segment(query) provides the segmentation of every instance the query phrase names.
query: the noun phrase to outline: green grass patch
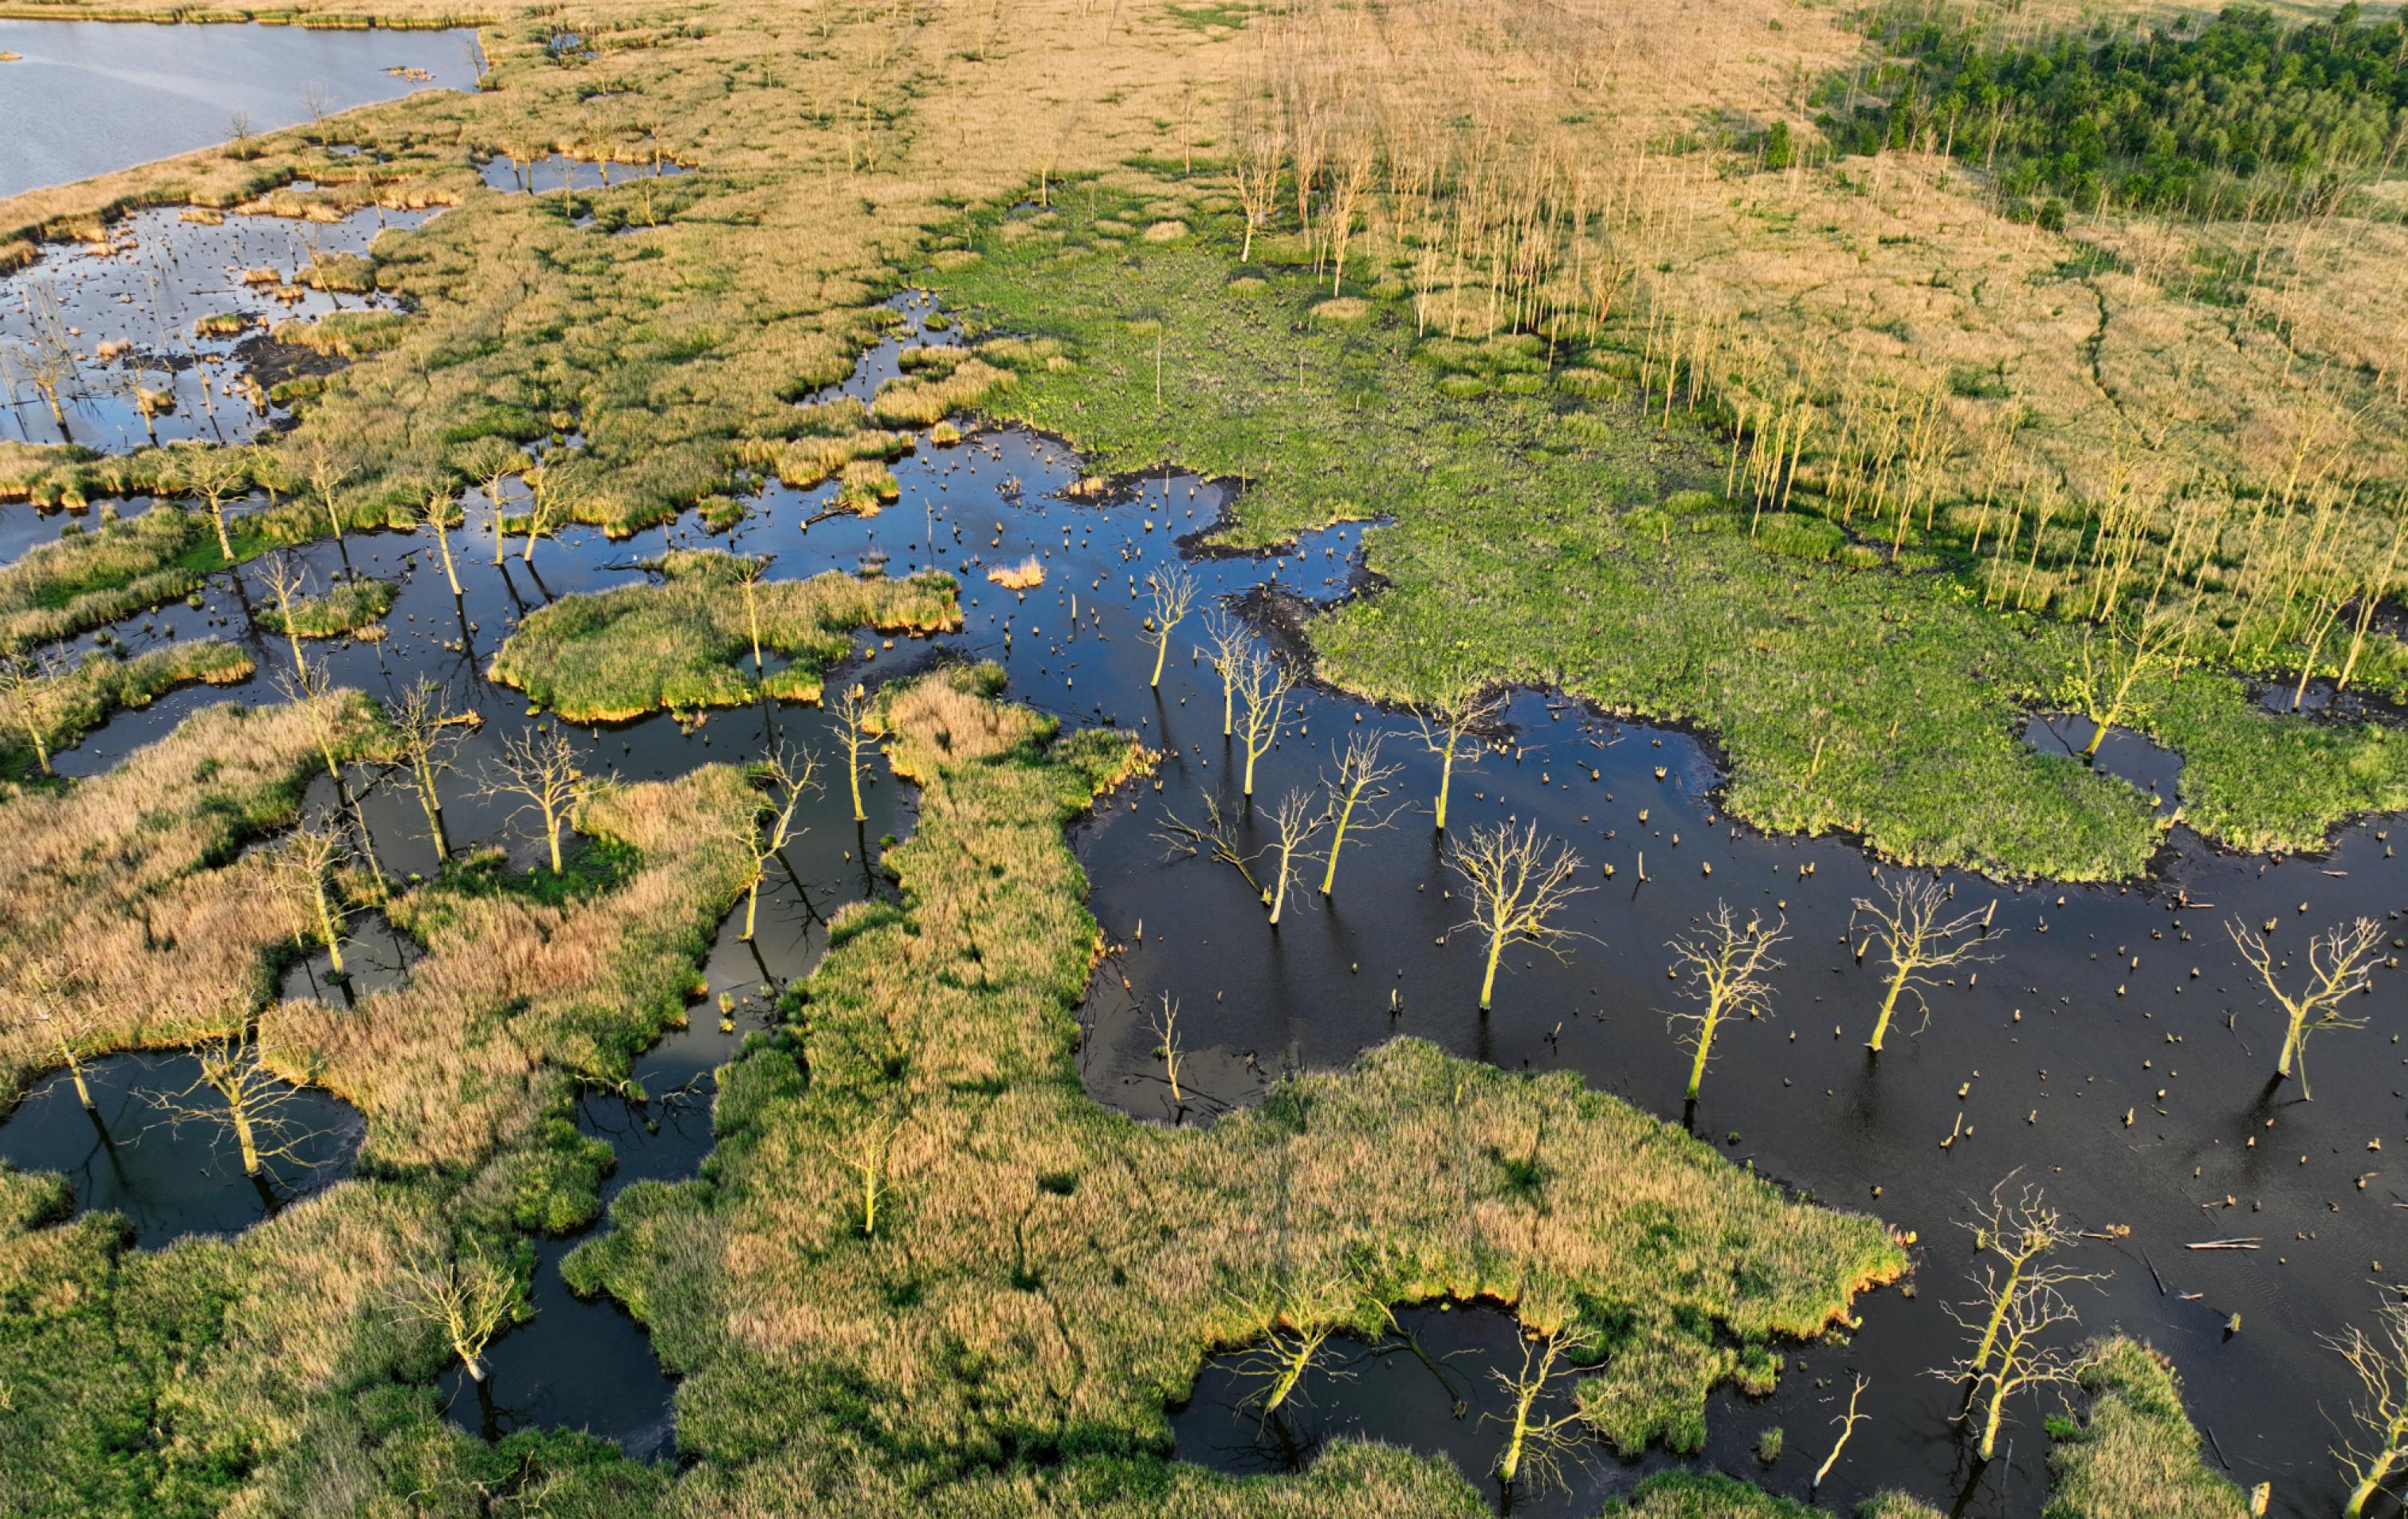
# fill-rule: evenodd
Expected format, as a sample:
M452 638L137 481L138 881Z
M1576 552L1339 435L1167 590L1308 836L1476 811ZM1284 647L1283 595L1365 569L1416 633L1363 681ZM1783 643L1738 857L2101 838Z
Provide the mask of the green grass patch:
M382 622L391 609L397 591L394 582L364 578L343 581L325 595L294 603L289 620L279 608L264 608L258 616L262 626L273 633L314 639L351 636L378 640L384 636Z
M126 659L100 651L89 654L69 671L36 680L26 690L22 712L11 697L0 710L0 777L18 777L38 769L36 752L22 723L28 720L42 732L42 741L52 752L70 745L118 710L146 707L166 692L190 683L228 684L250 677L256 664L249 651L213 638L172 642Z
M831 572L805 580L758 581L748 595L742 580L747 561L714 551L675 551L658 562L659 582L564 598L528 615L493 660L492 675L572 722L622 721L656 709L737 705L765 694L788 700L817 701L824 673L853 651L853 630L867 625L885 633L930 633L957 625L956 583L940 573L896 580ZM788 663L764 676L751 667L756 626L761 652L784 656Z

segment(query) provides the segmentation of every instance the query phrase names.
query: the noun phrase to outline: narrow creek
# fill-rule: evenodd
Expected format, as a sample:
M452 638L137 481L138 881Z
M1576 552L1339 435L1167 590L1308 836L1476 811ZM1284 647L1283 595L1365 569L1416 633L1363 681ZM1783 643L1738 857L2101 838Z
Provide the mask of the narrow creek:
M2359 914L2397 923L2408 885L2379 819L2344 829L2325 855L2277 860L2220 854L2177 829L2147 883L2073 889L1945 876L1965 908L1995 901L1991 961L1932 993L1928 1026L1911 1015L1876 1062L1863 1048L1881 984L1877 955L1857 963L1848 923L1873 873L1851 840L1766 838L1720 814L1716 756L1690 734L1614 719L1547 693L1520 692L1454 782L1453 830L1512 818L1570 842L1584 861L1567 924L1586 935L1567 959L1509 954L1490 1013L1477 1010L1481 955L1430 824L1438 765L1408 718L1308 686L1256 777L1257 814L1237 795L1217 679L1182 628L1157 692L1140 627L1146 575L1182 557L1211 602L1240 609L1280 649L1311 604L1379 592L1357 573L1367 523L1340 524L1272 555L1211 554L1182 543L1223 516L1232 489L1170 469L1084 498L1080 459L1057 439L996 427L896 462L902 500L874 517L825 516L835 489L763 491L732 533L708 535L689 517L617 542L580 526L494 563L485 505L471 496L455 602L427 540L367 534L299 551L322 587L351 572L398 582L386 638L317 645L337 681L390 697L423 674L488 720L461 753L445 816L455 848L504 841L521 866L536 857L499 803L472 795L480 762L530 721L523 698L481 673L518 617L559 596L640 580L645 562L681 545L771 555L774 579L880 564L897 576L935 562L960 575L963 629L932 640L858 638L867 654L832 679L881 681L944 654L1000 661L1012 697L1077 724L1119 723L1167 754L1158 779L1110 798L1072 834L1110 948L1082 1010L1082 1073L1095 1097L1154 1123L1210 1123L1288 1069L1328 1069L1400 1033L1511 1069L1562 1069L1696 1133L1816 1201L1874 1212L1920 1237L1914 1278L1862 1299L1860 1331L1799 1350L1770 1397L1716 1395L1702 1461L1802 1498L1855 1373L1870 1376L1862 1425L1819 1495L1835 1511L1893 1486L1972 1515L2040 1512L2046 1406L2028 1399L1998 1460L1974 1473L1946 1384L1926 1374L1958 1353L1945 1304L1964 1296L1970 1200L2006 1178L2037 1184L2086 1227L2131 1232L2081 1247L2075 1264L2112 1275L2077 1297L2085 1332L2132 1331L2172 1357L2212 1451L2244 1485L2271 1479L2278 1515L2331 1512L2341 1495L2324 1451L2346 1371L2315 1340L2369 1316L2378 1288L2408 1268L2407 1182L2390 1165L2408 1137L2401 981L2386 968L2357 1011L2371 1026L2322 1035L2308 1049L2316 1100L2270 1082L2280 1028L2224 927L2277 921L2276 945L2296 957L2311 934ZM826 915L884 887L875 856L911 823L907 787L875 785L866 825L823 796L749 944L724 930L689 1024L643 1057L644 1104L589 1095L579 1122L619 1151L609 1194L636 1178L692 1176L707 1153L710 1073L820 952ZM1233 1411L1237 1357L1218 1357L1171 1422L1180 1455L1235 1472L1293 1466L1332 1433L1355 1432L1446 1454L1483 1483L1503 1430L1478 1416L1500 1356L1517 1354L1509 1313L1427 1306L1398 1314L1418 1346L1359 1347L1278 1427ZM542 1245L534 1321L496 1341L487 1402L455 1386L452 1416L466 1429L585 1426L648 1456L673 1451L669 1392L639 1327L614 1305L575 1300L556 1270L566 1240ZM1397 772L1391 825L1350 836L1329 900L1307 879L1274 931L1251 886L1225 865L1168 857L1161 831L1214 792L1259 847L1262 802L1316 782L1340 738L1377 730ZM1727 1030L1694 1111L1684 1112L1666 944L1722 901L1787 922L1771 1017ZM59 759L71 774L102 770L207 703L275 700L267 674L290 656L251 622L264 595L256 567L106 631L127 651L212 634L253 644L263 673L238 687L185 690L113 719ZM773 735L832 752L819 709L778 706L568 730L592 761L639 781L753 756ZM355 777L386 868L426 873L437 864L411 799L393 780ZM1599 1445L1566 1469L1567 1489L1515 1497L1519 1512L1586 1512L1670 1457L1622 1461ZM1171 1103L1144 1011L1168 994L1182 1005L1187 1101ZM2173 799L2175 758L2112 734L2101 766ZM866 395L922 334L923 299L894 301L903 323L841 389ZM1035 556L1046 580L1016 593L986 574ZM30 542L48 520L5 507L0 541ZM2086 729L2035 720L2033 744L2080 749ZM1777 1425L1789 1453L1768 1468L1753 1453ZM2261 1249L2198 1253L2187 1244L2240 1237Z

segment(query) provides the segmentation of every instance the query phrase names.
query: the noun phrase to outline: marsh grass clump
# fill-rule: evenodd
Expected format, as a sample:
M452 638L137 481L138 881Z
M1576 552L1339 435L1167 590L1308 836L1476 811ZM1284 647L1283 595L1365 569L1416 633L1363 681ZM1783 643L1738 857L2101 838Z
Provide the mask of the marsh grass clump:
M1746 1483L1716 1473L1673 1470L1659 1473L1641 1482L1628 1499L1609 1500L1600 1519L1826 1519L1826 1512L1761 1491ZM1856 1512L1856 1519L1939 1519L1938 1512L1902 1495L1885 1494L1867 1501Z
M566 597L528 615L493 660L492 676L573 722L622 721L658 709L737 705L764 693L784 700L818 701L824 673L851 652L853 630L867 625L886 633L926 634L956 626L955 581L938 572L898 580L830 572L808 580L743 582L750 561L712 551L674 551L656 563L659 582ZM790 662L775 672L747 673L741 659L757 647L788 656Z
M2056 1440L2051 1451L2049 1519L2118 1519L2141 1513L2172 1519L2243 1519L2254 1511L2241 1489L2205 1466L2199 1434L2185 1413L2175 1375L2169 1362L2143 1343L2121 1335L2090 1345L2084 1353L2080 1384L2090 1399L2077 1430Z
M916 832L888 853L902 897L851 907L833 923L830 950L798 997L809 1022L753 1047L724 1072L711 1183L635 1184L614 1207L612 1227L568 1262L580 1290L608 1289L647 1320L665 1358L685 1370L680 1429L719 1490L768 1490L783 1466L747 1432L771 1427L936 1452L934 1472L1011 1447L1133 1459L1159 1444L1161 1412L1213 1350L1383 1331L1390 1305L1449 1297L1510 1301L1534 1332L1600 1335L1604 1404L1630 1411L1615 1426L1634 1445L1702 1417L1704 1391L1729 1373L1770 1384L1769 1343L1844 1320L1854 1294L1902 1271L1905 1257L1876 1221L1799 1205L1678 1131L1567 1078L1512 1075L1402 1040L1342 1072L1297 1077L1209 1131L1154 1128L1096 1106L1072 1077L1073 1017L1097 940L1063 824L1144 761L1131 737L1101 730L1059 737L1049 720L993 699L998 670L958 667L883 689L878 704L893 768L924 787ZM967 1355L985 1369L973 1386L941 1369ZM910 1383L911 1399L857 1393Z
M258 616L262 626L272 633L306 639L322 639L347 636L377 640L384 636L383 619L391 610L397 591L393 582L363 577L343 581L322 596L292 602L289 612L280 608L264 608Z

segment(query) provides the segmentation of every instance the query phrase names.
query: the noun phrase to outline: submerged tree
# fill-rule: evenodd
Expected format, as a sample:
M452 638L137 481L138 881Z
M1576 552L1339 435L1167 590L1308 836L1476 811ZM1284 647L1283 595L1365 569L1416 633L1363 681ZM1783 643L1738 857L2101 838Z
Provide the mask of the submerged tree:
M1972 1383L1992 1367L2016 1295L2034 1285L2057 1290L2073 1283L2100 1280L2096 1274L2076 1272L2051 1258L2057 1252L2093 1234L2075 1225L2046 1201L2043 1190L2028 1184L2010 1197L2002 1180L1984 1202L1976 1204L1974 1222L1962 1225L1973 1234L1977 1250L1985 1256L1974 1280L1981 1289L1981 1299L1966 1306L1979 1320L1952 1312L1960 1326L1976 1334L1975 1349L1959 1367L1964 1379Z
M1490 1008L1497 971L1504 950L1516 943L1530 943L1564 958L1564 940L1580 936L1550 922L1572 898L1590 888L1571 884L1582 860L1571 848L1539 833L1534 820L1518 834L1509 822L1473 829L1468 838L1449 841L1446 862L1464 880L1473 905L1473 916L1461 926L1479 930L1486 945L1485 966L1479 1005L1484 1013Z
M768 861L775 858L796 834L795 818L805 796L822 790L817 779L818 758L812 752L781 743L772 746L754 771L767 792L759 811L767 818L767 828L762 827L758 817L747 817L738 834L752 861L741 939L750 941L754 934L758 897Z
M1856 952L1860 961L1866 947L1878 939L1888 970L1885 992L1868 1048L1877 1053L1883 1049L1886 1033L1903 999L1911 997L1918 1010L1929 1011L1925 989L1941 984L1934 973L1964 964L1995 960L1998 956L1982 932L1989 910L1946 916L1953 893L1935 877L1902 876L1880 882L1882 899L1855 898L1851 932L1860 919L1870 920L1867 938Z
M1256 762L1274 746L1281 736L1287 698L1294 686L1294 676L1284 666L1260 650L1250 648L1238 664L1235 684L1240 705L1240 739L1246 752L1241 790L1246 798L1253 795Z
M463 593L449 537L451 527L465 524L465 512L452 490L445 488L430 492L425 505L424 521L434 531L437 541L440 559L452 595L457 599Z
M483 794L521 797L523 802L512 817L532 811L539 818L555 876L565 869L561 839L564 827L574 824L583 806L602 785L601 779L586 774L567 739L556 731L547 734L529 734L507 740L488 771Z
M192 1085L177 1094L152 1097L172 1126L196 1121L221 1125L235 1139L246 1176L263 1179L273 1162L293 1157L310 1136L299 1128L290 1107L296 1088L265 1066L254 1039L240 1031L204 1043L195 1051L201 1072ZM204 1092L215 1096L214 1103L201 1096Z
M1311 793L1298 789L1290 791L1270 811L1274 838L1267 852L1275 858L1273 883L1269 890L1269 925L1278 927L1295 865L1310 857L1310 845L1328 818Z
M1165 813L1165 826L1154 835L1168 846L1167 859L1182 857L1205 857L1235 867L1267 905L1270 896L1252 872L1252 858L1239 844L1237 824L1224 810L1217 796L1208 791L1201 794L1200 822L1192 824L1172 813Z
M1947 1380L1971 1383L1966 1416L1979 1430L1977 1452L1984 1461L1994 1456L1998 1435L2004 1423L2009 1399L2028 1389L2073 1383L2086 1363L2076 1352L2048 1342L2047 1338L2057 1326L2077 1325L2078 1316L2056 1284L2028 1274L2012 1285L2003 1287L1995 1305L1997 1328L1987 1364L1977 1368L1971 1355L1933 1374Z
M523 469L520 474L529 492L523 562L531 565L535 542L574 513L583 503L586 488L584 474L574 463L547 463Z
M505 504L501 483L513 474L520 474L533 466L526 455L506 439L488 435L453 455L452 466L476 483L491 508L494 564L501 564L505 548L502 523Z
M406 1258L398 1267L399 1287L394 1307L397 1318L432 1328L440 1335L474 1383L483 1383L489 1372L482 1357L492 1340L517 1316L520 1290L518 1273L478 1252L438 1254L427 1254Z
M1373 831L1388 825L1398 808L1386 805L1394 793L1387 783L1402 769L1400 765L1383 762L1381 752L1385 736L1383 730L1359 728L1353 732L1339 752L1335 774L1325 771L1322 778L1326 810L1334 829L1320 890L1325 898L1333 894L1340 854L1350 830Z
M1507 1392L1510 1412L1505 1415L1483 1414L1484 1420L1495 1419L1508 1426L1508 1438L1496 1461L1495 1475L1510 1488L1526 1472L1533 1486L1564 1485L1561 1462L1586 1440L1586 1417L1577 1405L1553 1414L1540 1411L1541 1400L1563 1390L1585 1363L1594 1360L1598 1341L1594 1330L1560 1330L1522 1339L1522 1367L1516 1371L1496 1367L1491 1373Z
M1670 1014L1672 1024L1688 1027L1684 1040L1694 1053L1684 1096L1693 1102L1698 1096L1721 1024L1734 1018L1758 1018L1768 1013L1772 991L1768 974L1783 964L1770 953L1784 938L1785 917L1767 925L1752 912L1742 925L1730 905L1718 899L1715 910L1698 932L1670 940L1675 970L1682 982L1682 995L1697 1004L1696 1010Z
M1441 780L1435 805L1435 832L1445 833L1453 771L1460 765L1468 768L1477 764L1480 752L1475 731L1492 723L1502 712L1506 700L1501 693L1484 693L1466 679L1455 679L1434 699L1412 706L1425 745L1441 758Z
M439 857L450 855L437 784L439 776L452 770L452 756L466 729L479 725L481 721L474 711L452 712L439 683L423 675L394 703L387 705L387 716L394 736L397 757L407 767Z
M1149 1016L1149 1030L1155 1036L1157 1042L1155 1053L1164 1062L1166 1077L1174 1103L1184 1106L1179 1073L1184 1057L1177 1034L1178 1004L1166 993L1161 996L1160 1010Z
M2332 1450L2351 1487L2343 1512L2346 1519L2358 1519L2385 1483L2408 1470L2408 1297L2386 1285L2372 1332L2352 1324L2339 1336L2324 1337L2324 1342L2344 1358L2360 1385L2350 1412L2358 1431Z
M880 752L881 730L876 721L875 705L863 685L855 683L843 694L832 709L836 719L838 737L846 752L848 778L853 822L866 823L867 813L862 794L862 772L865 754L874 755Z
M1155 647L1157 655L1149 687L1158 689L1167 652L1176 629L1190 612L1200 591L1194 576L1183 565L1173 564L1150 573L1147 583L1152 613L1143 633L1146 640Z
M2277 1066L2278 1077L2300 1076L2303 1098L2312 1098L2304 1068L2304 1043L2311 1034L2324 1030L2364 1027L2368 1020L2344 1016L2340 1010L2348 997L2369 989L2372 969L2380 955L2382 930L2372 920L2361 918L2312 938L2308 948L2306 984L2297 992L2286 991L2278 978L2274 953L2260 933L2236 919L2228 923L2228 934L2286 1015L2285 1036Z
M1215 607L1205 615L1207 645L1201 650L1220 679L1224 698L1222 735L1226 738L1232 737L1239 669L1252 647L1252 639L1241 621Z

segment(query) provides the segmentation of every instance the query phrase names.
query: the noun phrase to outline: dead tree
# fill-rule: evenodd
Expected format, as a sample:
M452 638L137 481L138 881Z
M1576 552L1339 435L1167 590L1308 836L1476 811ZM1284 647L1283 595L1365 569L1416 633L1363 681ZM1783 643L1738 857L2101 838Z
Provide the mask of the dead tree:
M1146 640L1156 648L1157 656L1149 687L1158 689L1168 647L1175 631L1192 609L1200 590L1194 576L1184 566L1174 564L1152 572L1147 580L1152 612L1143 630Z
M404 1322L430 1327L439 1334L473 1382L482 1383L489 1372L482 1357L492 1340L519 1315L520 1282L515 1272L479 1252L411 1255L399 1264L394 1312Z
M434 531L437 540L439 555L452 593L457 600L463 594L449 537L450 529L454 525L465 525L466 514L450 489L437 489L428 494L423 520Z
M452 769L452 757L466 730L481 723L475 711L452 712L439 684L423 675L386 711L395 738L398 757L408 767L438 856L448 857L450 852L443 822L438 779Z
M1926 990L1941 983L1934 973L1970 963L1989 962L1999 957L1983 931L1990 911L1970 911L1952 917L1945 915L1953 893L1936 877L1906 876L1881 882L1882 899L1855 898L1850 927L1853 935L1859 920L1869 920L1866 936L1856 951L1858 961L1870 944L1878 939L1889 971L1869 1049L1878 1053L1901 1002L1909 997L1928 1017Z
M2189 622L2182 613L2152 605L2144 610L2083 630L2076 666L2069 672L2063 693L2094 724L2094 731L2083 752L2086 759L2095 756L2110 728L2131 711L2136 688L2151 669L2173 665L2181 660L2187 643Z
M1585 1416L1577 1406L1551 1415L1538 1411L1541 1399L1563 1389L1594 1356L1598 1339L1592 1331L1574 1329L1523 1338L1522 1363L1518 1372L1496 1368L1491 1374L1507 1391L1510 1413L1483 1415L1507 1425L1509 1437L1493 1468L1497 1478L1509 1488L1526 1471L1535 1488L1564 1484L1560 1463L1583 1445L1586 1435Z
M1183 1057L1177 1033L1178 1005L1167 993L1162 995L1159 1011L1149 1016L1149 1030L1155 1036L1157 1042L1155 1053L1164 1062L1167 1081L1175 1104L1184 1105L1179 1075Z
M1982 1290L1979 1300L1964 1305L1967 1315L1951 1311L1961 1326L1977 1335L1974 1350L1962 1365L1964 1380L1973 1383L1992 1368L2015 1297L2032 1285L2057 1291L2071 1283L2101 1280L2099 1274L2077 1272L2051 1257L2085 1238L2112 1237L2116 1230L2098 1234L2081 1229L2047 1203L2042 1189L2028 1184L2010 1197L2003 1181L1976 1207L1973 1222L1962 1225L1973 1234L1977 1250L1985 1256L1974 1280Z
M302 900L304 911L314 917L335 977L340 978L345 972L341 948L346 914L333 878L351 853L338 829L320 824L305 824L287 841L282 852L282 863Z
M1252 871L1252 857L1239 845L1236 823L1226 815L1214 794L1202 792L1200 822L1191 824L1173 813L1166 813L1165 826L1154 835L1167 846L1166 858L1201 857L1224 863L1237 869L1262 900L1268 903L1270 896Z
M280 550L263 557L259 571L278 607L278 619L295 663L296 672L306 668L307 662L294 611L296 603L307 599L311 584L307 563L288 552Z
M1567 845L1539 833L1534 820L1517 833L1510 823L1473 829L1468 838L1449 841L1446 862L1465 882L1473 905L1473 916L1460 926L1479 930L1486 945L1485 966L1479 1005L1484 1013L1490 1009L1494 982L1503 952L1513 944L1529 942L1563 959L1569 939L1583 937L1550 921L1576 896L1589 889L1571 883L1581 866L1580 856Z
M2340 1009L2348 997L2367 990L2381 951L2382 930L2372 920L2361 918L2310 939L2306 983L2299 992L2286 991L2279 982L2273 952L2258 931L2236 919L2228 923L2228 934L2286 1016L2285 1037L2277 1066L2278 1077L2300 1076L2303 1099L2313 1099L2304 1070L2304 1043L2311 1034L2324 1030L2364 1027L2368 1020L2344 1016Z
M2408 1298L2386 1285L2372 1333L2353 1324L2338 1336L2322 1337L2327 1346L2342 1356L2358 1381L2360 1390L2350 1410L2356 1432L2332 1450L2351 1485L2344 1512L2345 1519L2358 1519L2385 1483L2408 1470Z
M47 279L29 279L24 292L31 334L30 341L15 349L15 365L43 398L64 436L66 427L61 392L74 388L79 372L79 351L53 283Z
M2078 1325L2078 1316L2057 1286L2028 1274L2014 1285L2002 1288L1995 1309L1999 1326L1987 1366L1976 1367L1970 1356L1935 1373L1947 1381L1971 1383L1971 1396L1965 1416L1979 1427L1978 1455L1985 1462L1993 1456L2009 1399L2028 1389L2072 1383L2085 1365L2078 1354L2046 1342L2048 1335L2059 1326ZM1970 1330L1972 1325L1961 1316L1957 1321Z
M1768 975L1783 964L1770 953L1784 938L1785 917L1767 925L1754 913L1742 924L1730 905L1721 900L1699 931L1670 941L1683 995L1696 1004L1696 1010L1669 1015L1674 1026L1686 1025L1685 1042L1694 1053L1684 1097L1696 1100L1721 1025L1731 1018L1760 1018L1769 1012L1772 988Z
M339 543L344 537L337 494L341 487L356 471L356 466L347 459L320 434L314 432L303 449L305 474L312 494L328 522L333 536Z
M892 1187L887 1174L893 1142L900 1128L898 1122L877 1115L849 1135L843 1144L824 1140L824 1148L845 1168L854 1173L860 1187L861 1233L865 1239L875 1238L879 1211Z
M582 473L571 463L548 463L523 470L522 479L530 491L523 562L531 565L535 542L574 513L584 503L585 484Z
M1239 737L1246 753L1241 791L1248 799L1253 795L1256 763L1277 743L1283 729L1287 699L1294 686L1294 676L1284 666L1259 649L1250 649L1237 666L1236 687L1240 708Z
M1388 783L1403 767L1383 761L1381 751L1386 735L1383 730L1356 728L1339 751L1335 774L1324 771L1322 781L1333 833L1320 890L1325 898L1333 895L1340 853L1350 830L1373 831L1387 826L1402 805L1389 805L1393 792Z
M1273 883L1269 892L1269 925L1278 927L1294 868L1299 861L1309 859L1311 844L1329 817L1316 803L1316 796L1300 789L1291 790L1269 813L1275 838L1266 853L1274 857Z
M310 1135L300 1129L290 1106L296 1089L264 1065L254 1040L240 1031L203 1043L196 1051L201 1074L180 1093L151 1097L171 1127L193 1121L219 1125L235 1139L246 1176L263 1178L273 1162L293 1158ZM214 1103L202 1096L204 1093L214 1095Z
M1415 704L1412 709L1426 747L1441 757L1441 781L1436 802L1435 831L1445 833L1453 771L1459 764L1468 768L1477 764L1480 753L1476 731L1493 722L1502 711L1505 698L1501 693L1484 694L1468 681L1457 680L1428 703Z
M848 777L853 821L864 824L867 819L862 794L863 756L880 753L881 730L876 720L875 704L862 685L856 682L844 693L832 709L836 719L838 738L846 751Z
M477 483L491 509L494 544L494 563L499 566L505 553L502 523L505 504L501 483L512 474L520 474L532 467L530 459L504 438L489 436L475 442L453 458L453 467Z
M547 734L530 734L506 740L500 755L488 767L483 795L521 797L522 803L512 818L533 811L539 819L555 876L564 872L561 835L565 827L572 825L603 781L582 770L575 748L557 731Z
M25 735L43 776L54 775L50 751L50 719L48 711L50 685L63 670L54 657L43 651L14 652L0 657L0 693L6 693L15 725Z
M768 861L777 856L796 832L795 819L804 797L822 789L817 779L818 758L811 751L791 747L781 742L772 747L756 768L756 775L766 785L767 795L759 810L768 821L765 830L758 816L747 818L738 836L750 855L751 869L741 939L751 941L754 933L759 893Z
M211 513L222 559L231 566L237 558L232 546L225 508L228 499L251 486L251 479L244 461L232 450L201 446L177 449L179 461L171 477L185 489L199 496Z
M1241 621L1215 607L1204 618L1208 644L1201 650L1219 677L1224 696L1223 738L1227 738L1233 736L1238 672L1252 646L1252 639Z

